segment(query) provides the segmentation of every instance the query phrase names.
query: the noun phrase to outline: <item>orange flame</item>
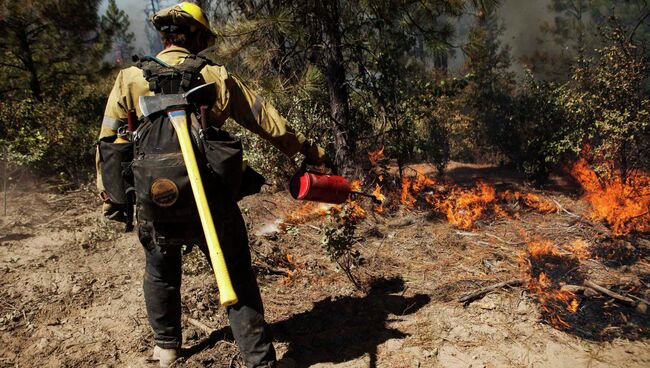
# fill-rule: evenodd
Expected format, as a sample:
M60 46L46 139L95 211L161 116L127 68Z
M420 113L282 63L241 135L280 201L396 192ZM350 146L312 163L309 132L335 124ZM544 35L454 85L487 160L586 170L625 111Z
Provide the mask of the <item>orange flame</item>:
M591 254L589 245L585 240L581 239L577 239L570 243L570 247L573 254L576 258L581 259L585 259L589 258Z
M559 280L554 280L543 271L539 272L537 276L534 275L534 265L545 267L547 261L560 262L571 259L570 256L563 254L549 241L541 241L528 244L527 255L531 266L528 270L528 289L536 295L549 323L553 326L559 329L568 329L572 326L562 318L561 314L572 313L577 313L580 304L574 293L560 289Z
M361 181L359 180L353 180L350 185L352 191L360 191L361 189Z
M357 220L365 218L366 214L365 210L356 202L358 201L353 201L349 200L347 203L350 207L351 208L351 212L350 219L355 220Z
M600 178L594 170L590 168L586 160L581 159L573 167L572 174L585 190L584 198L589 202L592 208L591 216L595 220L604 220L611 226L612 232L615 236L627 235L632 232L650 232L650 175L641 172L631 175L625 180L617 175L610 178Z
M415 205L416 201L415 197L411 193L410 189L411 189L412 182L410 178L405 176L402 178L401 189L400 202L409 208L411 208Z
M418 193L420 192L425 188L434 186L436 183L436 181L430 178L425 175L418 173L412 185L412 189L414 193Z
M375 205L375 211L380 213L384 211L383 204L385 200L385 196L381 193L381 188L379 184L376 184L375 190L371 193L382 203L378 205Z
M529 193L523 194L524 203L529 207L537 210L541 212L557 212L558 208L555 204L545 198L535 194Z
M533 209L539 212L545 213L554 212L558 211L558 206L550 200L540 195L535 194L531 193L522 193L517 191L513 192L508 190L500 195L500 198L506 200L522 202L525 206Z
M474 227L475 222L481 218L491 209L497 208L496 199L496 192L494 188L482 182L478 182L476 187L466 189L460 188L454 188L447 198L443 199L439 199L434 196L428 196L428 201L445 213L449 222L454 225L462 229L470 229Z
M372 151L368 153L368 157L371 164L371 165L375 166L380 159L384 157L384 147L383 145L380 149L376 151Z
M304 202L294 210L287 213L281 225L284 226L291 224L292 225L302 224L307 222L327 215L336 210L336 206L315 202Z

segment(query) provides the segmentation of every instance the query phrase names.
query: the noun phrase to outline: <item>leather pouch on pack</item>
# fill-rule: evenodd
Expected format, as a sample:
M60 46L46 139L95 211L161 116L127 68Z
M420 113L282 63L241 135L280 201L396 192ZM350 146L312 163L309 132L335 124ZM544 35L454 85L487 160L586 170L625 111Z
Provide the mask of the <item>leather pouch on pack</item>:
M243 166L243 150L241 142L225 131L214 127L209 127L206 129L202 130L201 137L202 148L208 168L216 181L215 185L218 190L226 190L228 194L231 198L238 199L242 182Z
M191 222L196 220L197 212L183 157L180 153L163 153L161 154L148 154L146 159L135 160L133 166L135 180L138 212L137 216L140 221L166 222Z
M116 136L111 136L100 139L98 143L102 182L107 193L111 203L121 205L126 205L127 201L127 197L126 193L127 189L133 186L133 174L131 170L131 165L134 155L134 148L133 143L129 142L119 143L114 143Z

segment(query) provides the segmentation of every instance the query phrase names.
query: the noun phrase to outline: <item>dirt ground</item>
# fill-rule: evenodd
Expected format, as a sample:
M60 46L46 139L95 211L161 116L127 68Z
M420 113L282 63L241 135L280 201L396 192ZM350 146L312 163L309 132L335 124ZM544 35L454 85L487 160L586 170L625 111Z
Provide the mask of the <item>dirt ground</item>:
M552 234L559 245L578 236L587 242L598 243L589 227L568 214L585 215L588 206L569 190L561 192L551 188L543 194L559 202L565 210L543 215L532 211L521 211L515 220L494 218L481 222L474 231L461 231L423 209L401 209L389 214L370 213L359 226L357 245L365 262L355 273L368 285L365 293L358 290L323 252L318 231L322 218L275 229L278 222L300 205L285 192L257 195L240 203L250 228L253 258L279 356L291 357L299 367L650 367L650 317L598 295L580 300L582 317L568 320L572 327L562 330L550 326L537 296L522 287L500 289L465 306L456 300L460 295L500 281L522 277L521 256L527 245L517 227L537 237ZM62 194L42 187L27 188L14 184L9 194L8 216L0 216L0 367L156 367L147 360L152 350L152 335L147 323L142 293L143 253L134 233L123 233L120 225L104 221L96 195L85 189ZM242 362L227 326L227 319L218 304L215 283L207 265L195 251L187 255L183 282L184 356L175 367L241 367ZM616 264L597 259L584 260L577 272L604 285L619 285L618 291L634 284L636 296L649 298L650 268L647 238L627 239L639 251L632 261ZM466 178L485 175L481 168L460 168L454 172ZM523 187L518 178L500 176L491 182ZM210 335L190 322L196 320L213 329ZM611 314L605 324L596 312Z

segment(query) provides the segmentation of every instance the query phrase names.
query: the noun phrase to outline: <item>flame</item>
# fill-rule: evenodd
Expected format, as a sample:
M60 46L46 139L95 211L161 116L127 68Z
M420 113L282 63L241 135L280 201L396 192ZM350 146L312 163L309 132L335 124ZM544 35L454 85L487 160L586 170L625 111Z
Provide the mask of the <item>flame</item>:
M383 204L385 200L385 196L381 193L381 186L377 183L375 189L371 194L373 195L382 203L374 206L375 211L380 213L384 211Z
M372 166L375 166L380 159L385 157L384 156L384 146L383 146L378 150L369 152L368 155L369 160Z
M286 213L285 217L280 225L285 226L289 224L295 225L305 223L314 219L325 216L337 210L336 206L330 204L314 202L304 202L295 209Z
M366 217L366 213L364 209L357 203L357 201L350 200L349 199L347 203L351 210L351 214L349 215L349 219L354 220L354 221L362 219Z
M407 207L411 208L415 205L416 201L415 197L411 194L410 190L412 183L411 179L405 176L403 176L401 185L401 189L400 202Z
M415 195L420 193L423 189L434 186L436 183L436 181L418 172L414 179L403 175L401 185L400 202L404 205L409 208L413 208L417 202Z
M589 258L591 254L589 245L585 240L581 239L577 239L570 243L570 248L574 256L579 259L585 259Z
M650 232L650 174L638 172L631 175L625 180L618 176L611 176L607 178L599 177L594 170L590 168L586 160L581 159L574 166L571 172L573 176L581 185L585 191L583 198L589 202L592 208L591 217L599 221L604 220L610 225L613 235L618 236L626 235L632 232Z
M475 222L481 218L491 209L497 208L496 199L496 190L492 187L482 182L478 182L476 187L466 189L462 188L454 188L446 198L441 199L434 195L427 197L427 200L437 208L445 213L447 218L450 223L462 229L470 229L474 227Z
M523 194L524 203L529 207L537 210L541 212L555 212L559 209L555 204L545 198L535 194L529 193Z
M361 189L361 181L359 180L353 180L350 185L352 191L360 191Z
M412 188L413 192L418 193L422 191L425 188L434 186L436 183L436 181L430 178L425 175L418 173L413 183L412 184Z
M560 289L558 276L552 277L545 272L537 269L543 267L557 263L561 266L565 261L574 261L571 257L561 253L558 248L553 245L551 241L539 241L528 244L527 257L530 265L527 270L528 276L528 289L537 296L545 316L551 325L562 330L570 329L572 326L563 319L564 315L576 313L580 304L574 293Z
M525 206L533 209L539 212L546 213L555 212L558 210L558 206L550 200L540 195L535 194L531 193L522 193L517 191L513 192L508 190L500 195L500 198L505 200L522 202Z

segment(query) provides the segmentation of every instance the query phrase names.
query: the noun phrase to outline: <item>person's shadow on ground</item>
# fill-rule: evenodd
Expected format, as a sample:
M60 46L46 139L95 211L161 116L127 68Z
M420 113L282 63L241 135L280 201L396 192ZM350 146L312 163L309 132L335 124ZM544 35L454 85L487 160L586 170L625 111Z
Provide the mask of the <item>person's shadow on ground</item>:
M402 296L405 290L404 281L400 278L374 280L368 292L364 297L343 297L333 300L329 298L316 302L311 310L294 315L287 319L275 322L271 326L275 341L289 342L288 352L284 356L295 360L297 367L307 367L314 364L327 362L340 363L369 355L369 367L376 367L377 347L389 339L404 338L409 335L388 326L388 322L400 320L400 316L412 314L430 302L431 298L421 293L411 297ZM228 326L215 332L208 338L186 350L183 354L188 357L210 348L223 339L233 339ZM389 315L396 315L391 321Z
M408 335L396 329L387 326L390 321L388 315L395 315L397 320L401 317L415 312L430 302L430 296L419 294L409 298L401 295L405 291L404 282L401 278L375 280L365 297L343 297L335 300L327 299L316 302L312 309L271 325L276 340L289 342L289 348L285 356L294 359L299 367L305 367L324 362L340 363L352 360L368 354L370 361L369 367L376 367L377 346L388 340L395 338L404 338Z

